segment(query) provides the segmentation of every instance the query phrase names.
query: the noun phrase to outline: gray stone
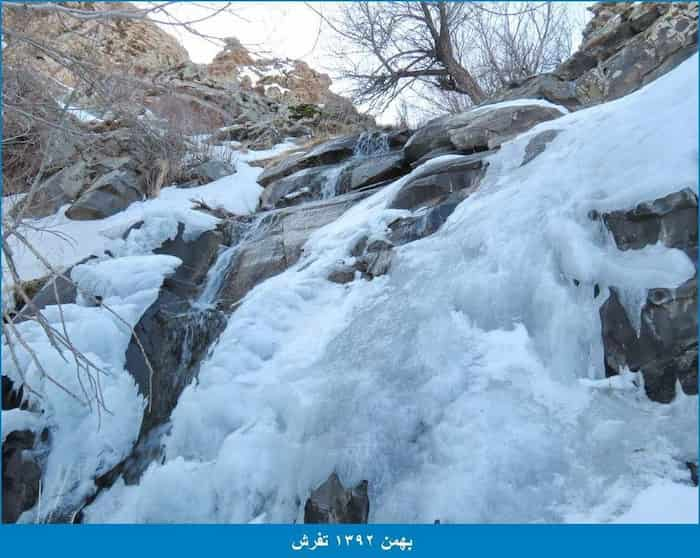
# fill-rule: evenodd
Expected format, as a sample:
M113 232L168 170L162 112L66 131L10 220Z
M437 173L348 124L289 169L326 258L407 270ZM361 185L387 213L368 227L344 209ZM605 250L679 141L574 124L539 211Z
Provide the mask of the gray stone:
M226 162L217 160L210 160L199 164L187 171L186 176L186 182L177 186L181 188L186 187L192 187L206 184L227 176L234 174L236 170L232 165Z
M8 377L2 374L2 403L1 408L3 411L15 409L23 407L23 389L22 385L17 385Z
M403 153L390 153L369 158L359 160L358 164L354 165L350 172L349 189L354 190L372 184L382 182L388 180L397 178L407 173L410 169L406 164L404 158Z
M640 347L643 362L641 368L644 376L646 392L650 399L661 402L671 402L675 396L677 380L685 393L693 395L698 394L697 375L698 360L697 319L697 281L695 277L676 289L650 289L641 316Z
M416 209L422 206L435 205L456 191L467 189L472 190L477 187L486 167L483 159L490 153L481 153L473 155L450 159L419 172L402 186L387 207L394 209Z
M265 169L257 179L259 185L266 186L273 181L310 167L324 165L334 165L347 159L353 155L356 142L359 135L341 137L321 144L306 152L289 157Z
M101 177L85 192L78 199L66 212L67 217L74 220L93 220L106 218L125 209L132 203L143 198L141 181L138 175L130 169L123 168L112 171Z
M576 86L574 82L564 79L552 73L533 76L519 82L511 83L509 87L494 97L490 102L498 102L519 99L538 99L545 100L572 110L579 108L581 103L577 96ZM586 64L591 64L588 59Z
M601 323L606 376L610 377L619 374L625 366L633 371L639 370L640 362L640 355L639 340L636 332L625 310L620 301L616 290L611 287L609 297L599 309Z
M328 276L328 280L335 283L342 284L351 283L355 278L356 269L350 266L342 266L331 271L331 272Z
M558 109L534 104L502 107L492 107L488 105L455 115L447 115L433 120L415 132L404 148L406 161L415 162L430 153L437 153L456 150L463 152L470 153L491 149L544 121L557 118L564 113Z
M24 511L31 509L38 502L41 476L41 467L31 452L35 444L35 434L28 430L9 432L2 445L2 523L14 523Z
M37 218L46 216L56 213L61 206L73 202L80 194L85 187L88 180L88 173L86 165L83 161L79 161L63 168L44 181L39 187L31 205L23 209L25 216Z
M363 481L351 489L345 489L337 476L334 472L325 482L312 492L305 505L304 512L304 523L310 524L319 523L333 524L362 523L367 523L369 514L368 481Z
M503 143L530 129L539 123L551 120L562 116L563 112L555 108L533 105L531 106L515 106L474 111L472 119L461 126L451 128L448 133L451 142L454 147L465 152L481 151L498 147Z
M268 183L261 196L260 203L260 209L264 210L283 207L320 198L324 186L329 178L329 174L337 167L332 164L300 170L290 175ZM294 194L298 196L289 197Z
M528 143L525 149L525 152L521 166L525 165L542 153L543 153L547 145L556 138L560 131L561 130L546 130L535 135Z
M683 190L649 202L640 203L631 210L614 211L603 215L603 221L612 234L618 248L623 250L644 248L644 246L661 242L667 247L683 249L694 262L697 257L697 246L698 230L697 213L698 209L696 193L687 188Z

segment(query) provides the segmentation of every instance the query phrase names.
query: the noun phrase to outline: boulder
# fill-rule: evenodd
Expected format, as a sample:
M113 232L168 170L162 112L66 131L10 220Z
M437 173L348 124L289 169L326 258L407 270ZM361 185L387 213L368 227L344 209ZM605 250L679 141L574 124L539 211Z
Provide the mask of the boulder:
M215 160L208 160L193 167L186 172L185 177L186 182L177 186L181 188L200 186L217 180L224 177L234 174L236 170L233 165L223 161Z
M35 443L35 434L28 430L9 432L2 445L2 523L15 523L22 513L34 507L38 500L42 473L40 465L32 454Z
M454 157L433 165L418 173L404 184L389 203L387 208L396 209L409 209L413 210L426 205L430 206L435 205L456 191L467 189L472 190L477 187L486 167L484 159L490 152L466 156Z
M467 152L473 152L493 149L540 123L557 118L563 115L563 111L557 108L535 105L530 106L511 106L490 109L486 108L474 112L472 119L461 126L451 128L448 133L452 145L459 150Z
M496 104L482 106L460 114L444 116L431 121L420 129L413 135L404 148L406 159L412 163L432 152L457 150L462 152L471 153L495 148L510 139L542 122L557 118L563 114L563 110L536 104L530 105L509 105L501 106Z
M198 292L217 256L221 238L219 233L209 230L190 242L184 239L184 224L179 224L176 238L164 242L154 253L176 256L183 261L174 275L165 279L155 302L148 308L134 328L136 338L132 337L126 352L126 368L134 378L139 390L149 402L141 427L142 435L168 420L181 393L196 375L199 363L211 344L224 329L226 321L221 312L213 309L193 310L190 302Z
M362 481L352 489L345 489L336 474L332 473L328 479L311 493L305 504L304 513L304 523L310 524L317 523L335 524L352 523L367 523L369 514L368 481Z
M397 178L405 174L410 170L405 161L403 153L389 153L365 159L360 159L349 171L349 189L352 190L376 183Z
M697 193L687 188L652 201L640 203L631 210L613 211L603 215L603 221L612 234L618 248L622 250L637 249L659 242L670 248L677 248L685 251L694 262L697 258L698 223L697 218L698 204Z
M523 80L510 83L508 87L493 97L489 102L499 102L518 99L536 99L545 100L564 107L570 110L574 110L580 107L581 103L577 95L575 82L564 79L553 73L545 73L529 77Z
M60 207L77 199L89 180L89 174L87 166L84 161L80 160L75 163L65 167L57 172L41 183L30 206L23 208L24 215L35 218L44 217L56 213Z
M84 193L78 199L66 212L67 217L74 220L92 220L103 219L122 211L132 203L143 199L142 184L138 174L128 168L122 168L110 172L100 178Z
M646 302L641 311L639 337L633 327L613 288L610 297L600 309L606 371L607 375L617 374L624 365L633 371L642 370L647 395L654 401L665 403L672 401L676 394L676 385L680 382L681 389L688 394L697 394L698 345L697 340L697 278L693 277L676 289L657 288L648 290ZM693 191L686 189L655 200L638 204L634 209L609 212L601 217L611 233L618 248L622 250L637 249L660 242L671 248L683 250L693 261L697 261L697 196Z
M306 168L323 165L334 165L347 159L353 155L359 135L341 137L320 144L308 151L285 159L265 169L256 181L262 186L266 186L272 182Z
M652 400L665 403L673 400L676 393L676 384L679 383L684 393L695 396L698 392L697 281L694 277L676 289L650 289L641 316L641 327L639 343L642 360L641 368L643 373L646 393Z
M617 375L625 366L633 371L639 370L640 362L640 346L637 334L620 300L616 289L611 288L609 297L599 309L604 350L604 358L606 377Z
M321 198L329 180L335 180L334 171L339 168L335 165L325 165L301 170L283 178L273 181L266 186L260 198L260 208L264 210L288 206Z

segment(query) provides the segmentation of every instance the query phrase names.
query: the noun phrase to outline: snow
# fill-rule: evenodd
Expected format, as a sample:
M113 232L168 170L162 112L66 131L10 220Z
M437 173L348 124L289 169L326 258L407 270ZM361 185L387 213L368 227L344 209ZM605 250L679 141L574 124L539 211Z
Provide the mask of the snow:
M2 411L2 437L17 429L30 429L38 433L48 428L50 443L39 503L21 516L20 522L42 522L60 518L95 491L93 479L109 470L127 456L137 438L145 403L125 366L125 353L131 337L131 329L156 298L163 279L174 272L181 262L177 257L151 254L164 240L176 238L179 222L185 223L185 239L215 227L219 220L190 208L192 197L240 214L254 212L262 188L255 181L261 169L250 166L247 161L269 156L290 146L286 143L275 149L248 153L238 162L237 173L201 187L188 189L165 188L158 198L133 204L123 212L100 221L71 221L64 216L65 207L56 215L30 222L25 233L53 265L64 268L93 253L99 257L74 267L70 273L79 290L76 303L47 307L43 314L56 331L63 332L100 372L98 376L105 407L99 412L87 373L77 375L75 362L68 352L58 353L36 321L26 321L16 324L17 331L32 349L48 374L67 389L68 393L49 380L34 363L28 351L17 345L18 370L6 345L2 352L2 373L19 383L25 382L42 397L27 395L30 409ZM13 244L20 275L25 279L46 275L46 269L27 250ZM141 228L129 230L132 225L143 220ZM95 305L94 296L101 296L102 306ZM8 289L7 276L3 276L3 289Z
M247 164L257 159L273 156L292 147L291 142L286 142L272 149L261 151L251 151L239 157L236 173L200 187L184 189L172 187L164 188L159 197L131 204L126 210L106 219L89 221L72 221L65 216L66 205L56 214L48 217L29 221L25 233L31 243L42 247L42 251L51 265L63 268L93 254L99 255L112 247L114 237L120 235L136 222L162 218L172 221L178 220L186 225L187 234L194 235L214 228L218 221L215 217L191 209L191 200L203 200L212 207L221 206L231 212L239 214L248 214L255 211L262 188L255 182L262 169ZM20 244L14 242L10 245L18 256L20 276L25 280L44 276L48 273L44 265L39 261ZM11 287L12 281L8 274L3 275L4 291ZM228 146L215 146L218 150L213 156L224 156Z
M471 112L477 112L487 110L499 109L523 106L537 106L556 109L564 114L570 113L570 111L564 106L542 99L512 99L514 100L503 101L495 103L483 105L471 109Z
M630 509L615 520L615 523L642 524L674 524L685 523L698 524L698 488L660 481L641 492L633 501Z
M678 396L669 406L653 403L645 396L640 375L605 381L598 312L608 286L616 285L638 295L648 287L675 287L693 275L694 267L681 252L656 246L621 254L610 235L587 215L591 212L625 208L688 187L697 189L698 55L629 97L549 121L503 145L491 162L479 191L463 202L437 234L398 249L388 276L339 286L326 280L327 273L362 234L380 238L391 220L404 213L385 209L406 177L356 205L336 221L313 234L298 265L256 286L237 309L194 384L185 390L174 412L164 463L151 465L137 487L118 482L85 510L92 522L290 522L301 519L299 505L334 470L347 486L369 479L372 522L524 522L697 521L697 489L689 488L686 461L697 460L697 397ZM526 144L536 134L549 129L561 130L543 154L521 167ZM603 296L593 297L593 284L600 284ZM654 504L679 501L674 510Z

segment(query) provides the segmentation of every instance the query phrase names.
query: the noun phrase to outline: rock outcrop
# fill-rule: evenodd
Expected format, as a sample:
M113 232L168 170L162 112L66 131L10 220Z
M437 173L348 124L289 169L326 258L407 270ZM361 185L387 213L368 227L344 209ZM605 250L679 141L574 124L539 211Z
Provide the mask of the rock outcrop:
M634 91L664 74L697 51L697 38L698 4L693 2L655 3L648 2L627 3L601 2L590 7L593 17L584 30L582 43L577 52L551 73L533 76L519 83L513 83L508 90L498 95L495 100L523 98L541 98L574 109L615 99Z
M677 382L685 394L698 394L697 281L696 276L675 289L650 289L638 320L641 325L638 334L614 287L600 310L606 375L616 375L625 367L633 371L641 370L647 395L653 400L666 403L674 400ZM637 250L660 242L670 248L682 249L692 261L697 262L697 194L688 189L655 200L639 204L632 209L610 212L601 217L610 232L619 250Z

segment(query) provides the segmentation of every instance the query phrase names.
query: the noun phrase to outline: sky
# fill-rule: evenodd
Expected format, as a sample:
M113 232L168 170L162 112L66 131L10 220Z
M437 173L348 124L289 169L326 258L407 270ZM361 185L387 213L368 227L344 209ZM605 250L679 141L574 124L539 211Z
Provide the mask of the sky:
M201 34L220 38L235 37L251 51L265 57L290 58L304 60L313 68L334 78L333 91L342 94L346 93L348 84L334 77L334 60L329 47L333 39L333 32L309 6L328 16L332 16L339 5L335 2L297 2L234 2L228 10L203 21L192 25ZM161 26L167 31L176 36L187 50L194 63L209 63L221 49L221 43L188 32L178 26ZM182 2L169 7L170 13L180 20L196 20L212 14L212 10L224 8L225 2ZM580 41L580 31L588 17L586 8L594 2L567 2L580 26L574 31L573 44L577 46ZM389 115L382 115L384 123L389 123L397 117L391 110Z

